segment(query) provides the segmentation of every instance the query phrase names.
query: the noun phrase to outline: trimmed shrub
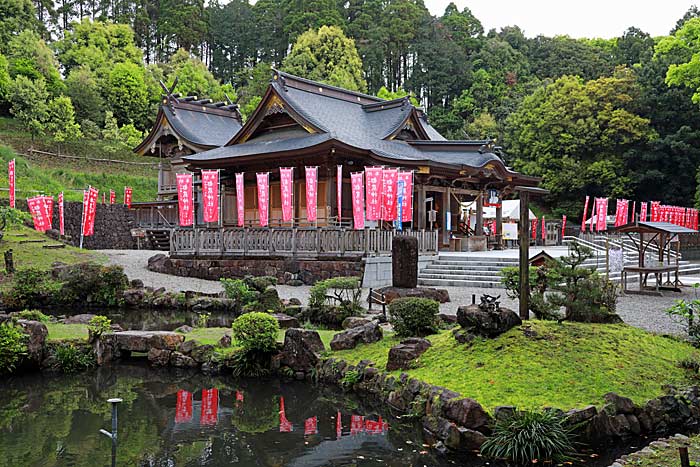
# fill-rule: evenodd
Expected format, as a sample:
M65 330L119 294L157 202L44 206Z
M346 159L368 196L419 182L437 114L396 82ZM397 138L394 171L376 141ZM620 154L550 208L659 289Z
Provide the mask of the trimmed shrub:
M236 309L240 312L247 305L256 301L259 294L253 289L251 289L245 281L240 279L233 279L223 278L219 280L222 284L226 297L232 300L236 303Z
M276 286L278 282L276 277L270 276L254 276L248 275L244 277L243 282L251 289L259 292L263 292L267 287L272 286Z
M105 267L86 263L67 267L57 272L58 278L62 283L60 298L65 304L86 303L96 306L117 306L121 304L123 291L127 289L129 285L128 279L121 266L109 266Z
M359 277L338 277L317 282L310 290L309 301L309 307L301 317L307 319L312 323L339 328L346 317L361 315L364 311L361 305L361 285Z
M277 337L279 330L279 325L277 320L269 314L260 312L251 312L240 316L232 323L232 336L235 340L245 351L266 352L270 352L275 350L277 345Z
M16 271L14 278L14 282L11 289L3 294L3 301L6 306L11 309L23 309L34 306L41 306L50 304L54 295L60 293L61 287L60 283L51 279L49 272L39 269L29 268Z
M11 321L0 324L0 374L7 373L11 373L27 351L26 342L27 337L20 327Z
M389 320L397 336L402 337L408 337L415 336L420 337L436 333L439 329L439 321L438 317L439 309L439 303L432 299L409 297L394 299L389 305Z
M88 330L91 342L98 338L102 335L111 332L111 320L105 316L97 315L90 319L88 323Z
M23 310L14 315L19 319L34 321L38 321L44 323L48 323L51 321L51 317L43 313L39 310Z
M506 459L516 465L530 465L534 463L561 463L571 459L575 452L573 441L572 428L566 426L562 417L550 411L538 412L520 411L509 417L495 421L492 434L481 447L481 454L487 457L498 459Z

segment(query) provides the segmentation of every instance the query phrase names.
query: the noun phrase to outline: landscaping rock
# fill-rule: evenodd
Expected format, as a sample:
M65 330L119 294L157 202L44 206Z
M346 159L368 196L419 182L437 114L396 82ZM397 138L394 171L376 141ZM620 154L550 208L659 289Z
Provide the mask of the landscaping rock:
M520 317L513 311L506 308L501 308L499 312L491 312L483 311L476 305L469 305L467 306L460 306L457 311L457 320L464 330L468 331L478 336L492 338L504 333L514 327L522 324Z
M342 350L353 349L360 343L371 343L376 342L382 339L383 335L382 329L376 321L373 321L361 326L345 330L335 335L334 336L330 344L331 350Z
M317 331L295 328L291 328L286 331L280 364L285 365L296 371L307 371L314 367L318 362L320 357L320 353L326 350Z
M183 353L184 354L188 354L198 346L200 344L195 340L187 340L183 342L182 342L179 347L179 352Z
M270 316L273 316L278 321L280 328L284 329L291 328L299 328L299 323L297 319L293 317L283 313L274 313Z
M85 314L79 314L68 317L63 320L63 324L88 324L93 317L97 316L93 314Z
M428 340L420 338L409 338L403 340L400 344L392 347L389 352L386 368L387 371L394 371L398 369L402 369L407 370L411 368L412 362L425 352L431 345L431 344Z
M455 315L448 314L442 313L438 313L438 318L444 323L449 325L450 324L456 324L457 322L457 316Z
M194 328L188 325L182 325L175 329L174 332L184 334L190 333Z
M148 360L152 365L157 366L167 366L169 363L172 351L153 348L148 351Z
M264 311L272 311L277 312L283 309L281 300L280 300L278 292L274 285L268 285L260 294L258 301L260 304L260 309Z
M179 352L176 351L171 353L170 360L170 364L175 367L180 368L195 368L199 365L194 359Z
M144 303L145 299L145 290L142 286L138 288L133 288L125 290L122 294L122 298L125 304L129 306L138 306Z
M443 407L443 413L446 418L464 427L474 430L485 430L489 425L491 418L483 408L476 400L469 398L461 398L463 399L449 400Z
M43 359L44 348L48 331L46 325L38 321L24 320L21 319L16 322L22 327L24 333L28 335L26 342L27 350L26 360L33 365L40 365Z
M485 435L478 431L469 429L464 427L458 427L460 434L460 445L459 447L461 450L478 451L486 440L487 439Z
M461 328L457 328L452 331L452 333L456 341L461 344L465 344L470 342L477 338L476 336L470 332L465 330Z
M604 409L606 409L610 415L621 414L634 414L636 407L632 400L628 398L620 396L613 392L610 392L604 395L604 400L608 403Z
M144 284L142 280L140 279L134 279L130 281L130 287L136 289L145 287L144 286Z
M398 298L410 297L423 298L427 298L435 300L441 303L445 303L450 301L449 294L446 289L439 289L424 287L409 288L389 287L385 287L378 290L380 292L384 294L387 304Z
M101 337L111 341L116 349L134 352L147 352L152 348L171 350L176 350L184 340L184 336L173 332L165 331L126 331L118 333L110 334Z
M230 335L228 334L224 334L220 339L218 342L219 346L223 348L229 348L232 344L232 339Z
M414 288L417 286L418 272L418 243L417 238L406 235L395 235L392 240L392 283L393 287L404 288Z
M497 406L494 410L494 416L493 414L494 419L499 420L503 420L513 416L516 412L516 408L513 406Z
M590 405L580 409L573 409L565 414L566 422L572 425L577 425L590 419L597 415L598 412L596 406Z
M209 361L214 351L214 346L207 344L199 345L194 348L190 353L190 357L198 363L202 364Z
M342 329L349 329L367 324L373 320L366 318L351 316L344 319L342 323Z

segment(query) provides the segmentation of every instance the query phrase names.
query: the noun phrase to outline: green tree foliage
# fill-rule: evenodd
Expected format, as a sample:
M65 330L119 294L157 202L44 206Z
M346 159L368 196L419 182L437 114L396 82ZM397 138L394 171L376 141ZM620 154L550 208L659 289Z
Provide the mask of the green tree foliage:
M671 36L665 37L657 44L656 55L668 55L672 54L679 58L678 63L671 63L668 68L666 76L666 83L670 86L684 86L695 91L692 97L693 103L700 104L700 18L695 17L685 21L682 27Z
M114 116L111 111L107 111L105 117L105 125L102 131L102 136L106 143L104 148L110 151L115 151L135 148L141 141L143 137L143 133L136 128L130 123L125 125L119 126L117 120Z
M11 107L10 111L33 136L41 134L44 130L44 124L48 116L48 107L47 103L49 95L43 78L41 77L33 81L24 75L18 75L10 85L8 97Z
M299 36L290 53L285 59L283 65L283 70L309 79L321 81L333 85L356 91L366 91L366 83L362 75L362 62L358 54L353 40L346 37L342 30L337 27L322 26L319 30L310 30Z
M12 77L22 75L34 80L42 77L46 84L47 89L52 96L60 95L65 89L58 70L58 63L52 51L38 34L29 30L25 30L11 39L8 45L7 57L9 61L9 70Z
M0 113L2 113L5 109L12 80L10 76L9 71L8 60L4 55L0 54Z
M76 118L79 123L88 120L102 126L104 123L104 102L102 97L100 88L95 75L87 66L82 66L72 69L65 81L67 94L70 98L75 108Z
M48 112L46 126L47 131L53 134L54 140L58 142L69 141L78 139L82 137L82 133L79 126L75 120L75 112L70 97L60 96L50 101L48 105Z
M544 177L543 184L550 192L547 201L556 212L580 212L582 200L586 194L594 195L624 196L630 194L631 182L625 171L624 156L627 151L646 144L656 136L649 121L637 114L634 102L640 91L633 73L627 69L619 69L614 76L585 82L581 78L565 76L539 89L524 99L521 105L508 119L505 141L518 169L530 174Z
M219 82L207 68L205 64L200 60L191 56L188 52L183 49L179 49L170 59L169 64L170 72L167 79L168 82L173 82L177 76L178 82L176 91L184 95L194 95L202 98L206 97L216 100L222 100L226 99L226 94L231 100L236 101L236 94L234 89L229 85L222 86Z
M157 28L160 39L159 43L161 56L168 55L181 48L193 53L198 52L207 34L207 13L205 9L203 0L160 0Z
M149 95L145 80L145 72L143 68L133 63L123 62L113 66L106 80L106 87L105 91L108 105L112 110L117 121L122 125L132 123L138 128L146 128L149 117Z
M21 32L27 30L31 32L37 32L42 25L37 20L32 2L31 0L0 0L0 53L7 53L9 44L12 38Z

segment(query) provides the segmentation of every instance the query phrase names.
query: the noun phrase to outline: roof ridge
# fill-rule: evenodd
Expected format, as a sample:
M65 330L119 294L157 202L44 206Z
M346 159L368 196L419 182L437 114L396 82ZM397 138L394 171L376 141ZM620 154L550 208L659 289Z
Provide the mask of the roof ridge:
M408 96L404 96L390 100L385 100L378 102L367 104L363 104L362 107L366 112L369 112L385 110L403 106L406 104L412 105Z
M377 103L380 102L387 102L384 99L364 93L350 90L336 86L321 82L312 80L294 75L278 70L273 67L273 80L280 78L284 87L295 81L323 89L323 88L347 95L349 97L353 97L370 100ZM325 95L329 97L334 97L313 90L304 88L303 90L321 95ZM356 101L356 99L348 99L352 102ZM363 103L360 100L359 103Z

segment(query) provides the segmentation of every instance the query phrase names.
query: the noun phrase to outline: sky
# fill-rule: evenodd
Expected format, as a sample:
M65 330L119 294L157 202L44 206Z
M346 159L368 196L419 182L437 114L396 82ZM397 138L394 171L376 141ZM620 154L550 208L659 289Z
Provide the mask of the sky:
M667 35L680 17L694 4L700 4L700 0L544 0L453 0L461 11L466 5L483 24L485 31L510 25L518 25L529 38L542 34L548 36L565 34L575 38L589 37L604 38L619 37L629 26L635 26L654 36ZM450 0L423 0L433 15L442 15Z

